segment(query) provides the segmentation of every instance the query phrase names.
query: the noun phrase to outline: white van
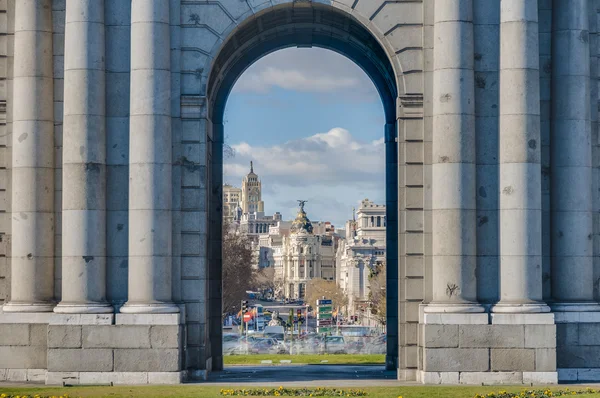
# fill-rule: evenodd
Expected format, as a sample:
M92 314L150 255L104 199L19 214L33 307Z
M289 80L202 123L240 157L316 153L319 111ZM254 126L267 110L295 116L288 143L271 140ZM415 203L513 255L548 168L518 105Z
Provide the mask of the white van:
M267 337L273 338L279 341L283 341L284 340L285 330L283 326L265 326L263 333L264 336Z

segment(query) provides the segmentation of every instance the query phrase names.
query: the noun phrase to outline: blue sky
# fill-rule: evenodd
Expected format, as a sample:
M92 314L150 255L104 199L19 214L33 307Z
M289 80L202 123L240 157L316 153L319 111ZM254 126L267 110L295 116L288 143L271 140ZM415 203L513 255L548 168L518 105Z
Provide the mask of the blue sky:
M225 159L225 181L240 187L242 177L248 172L250 159L254 161L255 170L262 182L265 211L268 215L280 210L285 219L293 219L297 208L296 199L308 199L306 209L310 219L331 221L341 228L361 199L368 198L384 204L384 160L383 132L384 118L382 105L374 86L365 73L350 60L332 51L315 48L290 48L267 55L251 66L238 80L228 100L225 115L225 129L226 141L234 150L234 155Z

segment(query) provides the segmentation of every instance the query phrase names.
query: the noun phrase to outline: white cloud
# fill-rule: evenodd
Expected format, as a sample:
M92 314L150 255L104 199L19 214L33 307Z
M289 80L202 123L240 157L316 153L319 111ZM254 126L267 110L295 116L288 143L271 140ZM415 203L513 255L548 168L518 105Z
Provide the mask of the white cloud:
M266 209L269 212L280 211L288 218L293 216L295 199L308 199L311 204L309 217L317 219L327 220L340 224L351 215L351 208L366 197L380 202L384 199L385 167L385 150L383 140L363 142L354 137L349 131L341 128L334 128L327 132L316 134L302 139L289 141L281 145L267 146L251 145L244 142L232 145L236 156L226 160L224 167L225 181L239 186L244 175L248 174L250 161L254 161L254 169L261 179Z
M329 92L342 89L355 88L360 84L357 79L349 77L317 76L312 77L307 75L304 71L279 69L274 67L267 67L253 73L249 73L240 79L236 85L236 91L249 91L261 93L266 93L273 87L278 87L289 90L308 92Z
M374 184L383 179L385 161L384 157L385 153L383 141L379 140L367 143L359 141L352 136L347 130L340 128L334 128L329 131L298 140L288 141L282 145L266 146L254 146L244 142L232 145L236 156L226 161L225 170L227 177L242 177L248 172L249 162L254 161L256 172L260 174L263 179L268 179L279 184L294 186L307 184L312 185L326 185L331 186L351 184Z
M262 58L248 68L233 87L235 92L250 92L264 94L275 88L304 92L322 93L351 92L359 96L367 96L370 100L375 92L374 86L366 74L355 64L345 57L332 51L317 48L305 49L291 48L275 52Z

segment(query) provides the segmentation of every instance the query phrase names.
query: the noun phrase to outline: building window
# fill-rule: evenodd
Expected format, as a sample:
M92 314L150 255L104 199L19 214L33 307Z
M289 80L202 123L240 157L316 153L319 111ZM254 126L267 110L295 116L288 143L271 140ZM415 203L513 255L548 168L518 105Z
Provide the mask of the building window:
M371 225L369 226L373 227L374 225L374 218L375 217L371 216Z
M379 215L377 218L377 227L381 227L381 218Z

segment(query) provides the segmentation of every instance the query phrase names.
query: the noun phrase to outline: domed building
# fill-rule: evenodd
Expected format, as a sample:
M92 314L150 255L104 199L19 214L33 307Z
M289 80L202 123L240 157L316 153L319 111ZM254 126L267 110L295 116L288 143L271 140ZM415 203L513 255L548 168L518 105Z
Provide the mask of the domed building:
M275 270L275 279L278 286L277 296L303 300L306 290L306 283L313 278L320 278L331 281L335 280L335 242L333 234L334 228L330 223L324 223L320 222L315 225L309 219L304 208L306 201L299 201L300 205L296 218L291 222L279 222L276 226L271 228L268 234L260 235L260 267L273 266Z

